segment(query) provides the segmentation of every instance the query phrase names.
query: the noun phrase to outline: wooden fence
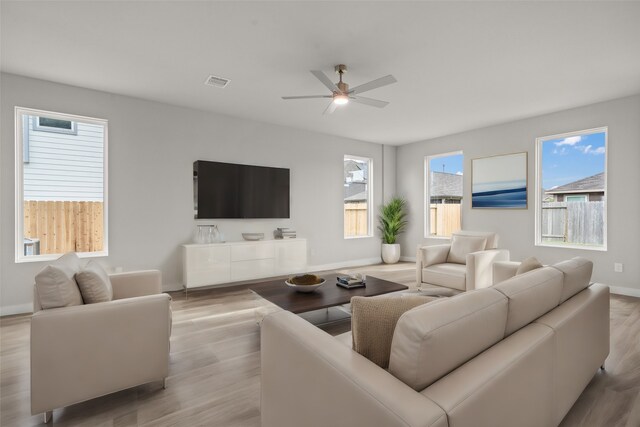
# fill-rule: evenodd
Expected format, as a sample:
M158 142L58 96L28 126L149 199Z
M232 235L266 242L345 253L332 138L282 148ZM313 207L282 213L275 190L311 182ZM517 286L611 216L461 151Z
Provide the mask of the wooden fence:
M344 236L366 236L368 233L368 211L366 202L359 203L344 203Z
M451 236L452 233L461 229L461 204L440 204L430 204L430 235L435 236Z
M102 250L104 241L103 218L103 202L65 201L24 201L24 237L29 238L35 238L40 239L40 254L50 254L63 253L71 251L82 252L93 252Z
M562 242L572 244L583 244L602 245L604 242L604 202L599 201L597 202L553 202L543 203L542 212L542 225L541 229L542 235L543 242Z

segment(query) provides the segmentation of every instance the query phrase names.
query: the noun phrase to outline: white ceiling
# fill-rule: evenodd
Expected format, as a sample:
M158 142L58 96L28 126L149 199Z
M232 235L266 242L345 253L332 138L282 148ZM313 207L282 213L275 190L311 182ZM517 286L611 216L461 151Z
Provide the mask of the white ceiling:
M200 1L147 2L1 1L1 67L2 71L251 119L375 142L401 144L633 94L640 92L640 2L222 2ZM353 103L331 115L322 115L327 100L282 101L282 95L324 94L327 90L308 71L321 68L334 79L333 65L345 62L350 69L345 79L352 87L390 73L399 80L396 84L363 94L391 102L384 110ZM232 79L227 89L207 87L202 84L209 73Z

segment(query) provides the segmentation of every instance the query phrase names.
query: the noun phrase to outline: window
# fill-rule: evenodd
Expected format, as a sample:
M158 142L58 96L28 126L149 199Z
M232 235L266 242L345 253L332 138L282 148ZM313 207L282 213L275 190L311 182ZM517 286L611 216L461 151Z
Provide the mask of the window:
M454 152L425 157L425 222L425 238L448 238L455 232L461 229L461 210L463 198L463 168L464 158L462 152Z
M606 250L607 234L606 182L607 128L601 128L539 138L536 141L536 160L537 168L536 191L536 245L585 249Z
M371 194L372 160L369 158L345 155L343 171L344 177L344 238L372 237L372 199Z
M33 124L34 130L46 132L52 132L68 134L77 135L77 124L75 121L65 120L56 119L48 117L34 117L34 122Z
M103 120L16 107L16 262L37 261L57 258L60 254L71 251L77 252L81 256L104 256L108 254L107 225L107 121Z

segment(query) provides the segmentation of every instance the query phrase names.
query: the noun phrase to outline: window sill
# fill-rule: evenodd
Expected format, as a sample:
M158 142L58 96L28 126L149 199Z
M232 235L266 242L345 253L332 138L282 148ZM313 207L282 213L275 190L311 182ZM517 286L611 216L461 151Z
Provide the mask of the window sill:
M368 235L364 236L344 236L344 239L346 240L361 239L372 238L375 236L371 235Z
M53 261L57 259L63 255L62 253L60 254L51 254L39 255L27 256L21 255L16 257L15 263L17 264L21 263L42 262ZM79 258L93 258L104 257L108 256L108 251L103 251L99 252L88 252L76 253Z
M535 247L536 246L541 247L545 247L565 249L574 249L592 251L597 251L604 252L608 251L606 246L599 247L601 246L596 246L570 245L572 244L564 245L558 244L540 243L536 243Z
M429 235L424 237L426 239L430 239L447 240L451 240L452 236L437 236Z

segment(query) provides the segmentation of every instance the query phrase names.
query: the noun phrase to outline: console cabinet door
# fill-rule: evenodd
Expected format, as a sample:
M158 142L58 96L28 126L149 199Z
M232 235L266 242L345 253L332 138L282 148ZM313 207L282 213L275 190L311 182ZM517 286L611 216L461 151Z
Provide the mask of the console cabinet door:
M183 247L184 253L184 265L183 269L185 286L190 287L204 286L231 282L230 263L230 247L226 246L202 245L204 246L195 246Z
M306 241L291 239L279 243L276 247L276 274L283 274L300 273L306 271L307 261L307 248Z

